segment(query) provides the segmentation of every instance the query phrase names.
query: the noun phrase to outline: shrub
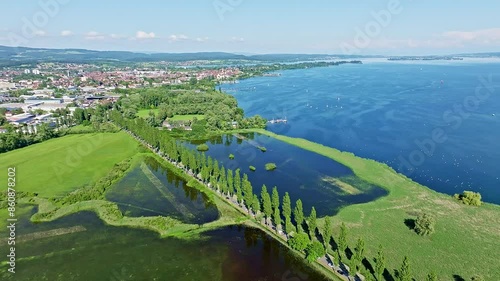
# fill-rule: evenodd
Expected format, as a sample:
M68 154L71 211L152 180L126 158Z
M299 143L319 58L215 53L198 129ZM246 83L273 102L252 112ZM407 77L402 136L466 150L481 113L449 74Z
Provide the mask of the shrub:
M309 244L305 250L306 254L306 258L309 262L313 262L319 258L325 255L325 249L322 244L318 241L314 241L313 243Z
M267 171L271 171L276 169L277 167L275 163L267 163L266 165L265 163L265 168Z
M253 166L249 166L249 168L251 171L255 171L257 169Z
M302 251L306 249L310 241L309 238L308 234L301 232L302 233L298 233L288 240L288 243L291 248L300 251Z
M235 157L233 154L229 154L229 159L233 160Z
M465 191L461 194L455 194L454 197L456 199L467 205L477 206L481 206L482 203L481 198L481 194L479 193L474 192L470 191Z
M209 149L208 145L204 144L201 144L199 145L195 148L199 151L208 151Z
M430 215L425 213L418 216L415 222L415 227L414 229L416 233L422 236L431 235L434 231L435 219Z
M263 152L266 152L267 150L265 147L261 146L257 147Z

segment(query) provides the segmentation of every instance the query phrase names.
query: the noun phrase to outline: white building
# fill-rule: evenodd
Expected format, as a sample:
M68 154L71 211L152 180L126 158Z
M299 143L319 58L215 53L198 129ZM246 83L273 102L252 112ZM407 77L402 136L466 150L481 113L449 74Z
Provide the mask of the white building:
M4 81L0 81L0 90L5 90L14 89L16 87L15 83L6 82Z

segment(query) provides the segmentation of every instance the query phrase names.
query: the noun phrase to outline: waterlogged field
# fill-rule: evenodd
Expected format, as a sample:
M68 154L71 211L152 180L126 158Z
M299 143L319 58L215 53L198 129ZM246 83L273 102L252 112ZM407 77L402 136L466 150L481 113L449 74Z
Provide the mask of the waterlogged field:
M22 226L18 238L25 238L24 243L19 243L17 255L16 274L11 274L6 271L5 258L5 246L1 248L0 280L13 280L17 281L32 280L40 281L93 280L127 281L138 280L223 280L227 281L282 280L307 280L312 281L325 279L309 269L302 259L294 256L285 248L259 230L236 226L223 228L205 233L201 238L182 239L172 238L161 239L153 232L127 228L105 226L93 213L83 212L66 217L53 222L38 224L29 223L29 212L19 218ZM1 229L0 235L6 235L5 230Z
M254 133L238 134L220 136L205 142L210 148L205 153L215 159L226 167L234 170L240 168L241 174L246 173L253 186L254 192L258 195L264 183L269 189L276 185L281 196L288 191L293 202L298 199L302 200L306 214L314 205L319 216L332 215L339 211L342 207L352 204L369 202L387 194L386 190L370 184L356 177L349 168L328 158L302 149L270 137ZM275 163L278 167L273 171L268 171L264 168L266 163ZM194 148L199 142L194 142L190 145ZM250 171L250 166L255 166L255 171ZM234 159L229 158L230 153L234 155Z
M208 198L205 194L194 188L187 186L186 182L169 170L165 168L153 158L149 157L142 161L126 175L123 179L119 181L107 191L106 198L111 201L117 203L123 214L130 217L151 216L156 216L161 215L175 218L186 223L195 223L200 224L216 220L218 216L218 212L216 206Z
M7 167L16 167L17 179L17 191L35 192L44 197L60 196L86 185L93 183L106 175L113 167L117 163L134 155L137 151L138 144L130 136L123 132L117 133L81 134L61 137L2 154L2 160L0 164L0 171L7 171Z

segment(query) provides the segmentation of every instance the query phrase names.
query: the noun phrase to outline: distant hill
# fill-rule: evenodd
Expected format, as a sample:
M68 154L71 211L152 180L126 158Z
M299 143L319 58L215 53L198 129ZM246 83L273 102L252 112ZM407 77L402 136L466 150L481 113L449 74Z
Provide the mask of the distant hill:
M276 54L250 55L236 54L221 52L178 53L146 53L122 51L100 51L81 49L59 49L39 48L17 47L0 46L0 66L27 64L34 64L40 62L60 62L83 63L96 63L100 62L119 63L149 62L158 61L166 61L177 62L197 60L236 60L240 61L245 60L249 61L272 62L290 62L320 60L336 58L352 58L361 56L334 55L320 54Z
M39 62L57 62L80 63L113 63L117 64L124 63L132 63L162 61L179 62L197 60L224 60L270 62L293 62L332 59L373 58L383 58L388 56L373 56L321 54L271 54L249 55L237 54L222 52L177 53L148 53L121 51L100 51L81 49L59 49L16 47L0 46L0 66L18 65L25 64L35 64ZM500 57L500 53L495 53L467 54L453 55L461 57ZM408 56L401 56L400 58L411 58Z
M220 52L183 53L154 53L150 54L134 52L120 51L98 51L82 49L58 49L36 48L0 46L0 65L4 65L26 63L49 62L72 62L76 63L85 62L139 62L162 61L177 61L200 60L238 60L249 59L246 56Z
M488 52L486 53L475 53L459 54L454 56L457 56L473 58L500 58L500 52Z

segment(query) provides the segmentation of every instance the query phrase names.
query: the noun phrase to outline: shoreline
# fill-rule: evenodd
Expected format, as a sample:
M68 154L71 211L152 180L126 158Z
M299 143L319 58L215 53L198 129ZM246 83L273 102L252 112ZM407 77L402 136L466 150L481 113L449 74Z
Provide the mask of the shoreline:
M454 275L460 276L465 279L474 274L482 274L486 281L496 276L500 276L500 269L494 266L500 259L500 252L494 252L500 240L500 205L485 203L479 207L465 205L447 194L440 193L420 184L397 172L389 166L371 159L362 158L351 153L342 151L303 139L279 135L263 129L249 129L238 131L259 133L329 158L350 168L355 175L388 191L387 195L366 203L344 206L335 216L331 216L333 224L334 237L339 234L339 225L344 222L349 230L348 245L353 246L358 238L363 238L366 242L365 257L369 259L376 256L380 244L386 253L387 268L399 268L404 256L408 256L413 261L412 265L416 280L423 280L430 271L437 272L439 280L446 280ZM417 214L430 213L436 220L435 232L429 236L419 236L404 222L415 219ZM318 218L318 226L324 225L324 218ZM470 264L466 269L462 264Z
M367 164L377 167L377 171L372 172L385 173L391 177L391 180L397 181L397 183L403 183L411 185L412 189L414 187L422 188L429 192L430 192L453 199L454 196L434 190L413 180L405 175L398 172L388 165L384 163L371 159L358 156L353 153L339 150L319 143L313 142L303 138L291 137L274 133L265 129L244 129L240 130L236 130L237 132L250 133L258 133L295 146L323 156L331 159L351 169L355 175L371 183L383 188L389 192L388 197L393 192L398 191L392 185L382 184L380 180L374 176L368 176L365 170ZM499 208L500 212L500 204L483 201L481 207L489 206Z
M411 253L421 242L428 243L430 253L440 255L442 245L432 244L442 239L439 235L453 235L453 238L445 237L447 244L455 244L454 250L447 248L446 253L453 257L463 259L468 256L475 257L467 251L477 252L485 263L477 265L482 267L486 263L490 274L498 275L497 269L491 269L492 260L500 259L500 254L484 252L493 247L500 237L500 206L485 204L479 208L464 205L447 195L439 193L419 184L396 172L385 164L369 159L365 159L348 152L342 152L336 149L306 140L279 135L262 129L232 130L232 132L253 132L262 134L312 152L322 155L349 167L355 175L388 191L388 195L367 203L350 205L341 209L339 213L332 217L334 234L335 236L340 222L345 222L349 229L349 246L358 237L364 237L367 241L366 259L375 256L373 247L382 244L389 252L387 268L398 268L400 261L398 251ZM194 187L208 195L217 206L220 215L218 220L201 225L180 224L171 226L162 233L157 231L162 238L169 236L188 239L197 237L201 233L223 226L240 224L256 227L277 240L290 250L286 242L254 219L241 208L200 182L195 175L189 174L179 166L166 160L145 142L135 137L129 131L129 136L150 151L150 155L161 161L161 164L186 180L195 179L197 183ZM438 216L438 233L425 240L408 230L401 222L414 211L430 210ZM107 213L104 205L113 204L112 202L101 202L103 206L96 206L95 202L77 202L77 206L69 205L65 215L83 210L93 211L107 224L112 225L144 228L134 223L116 218L109 222L102 218L99 213ZM435 261L440 260L441 256L424 259L412 257L418 269L421 265L429 271L436 267ZM485 240L477 250L472 247L466 247L477 235L486 236L494 242ZM332 277L341 278L318 262L311 266L318 270L330 272ZM463 274L462 270L452 266L451 273ZM394 247L395 242L405 243L404 247ZM322 225L325 218L318 218L318 224ZM437 273L443 278L441 270ZM478 225L471 225L472 220ZM39 212L44 210L40 205ZM52 210L48 207L47 212ZM428 260L431 265L426 264Z

